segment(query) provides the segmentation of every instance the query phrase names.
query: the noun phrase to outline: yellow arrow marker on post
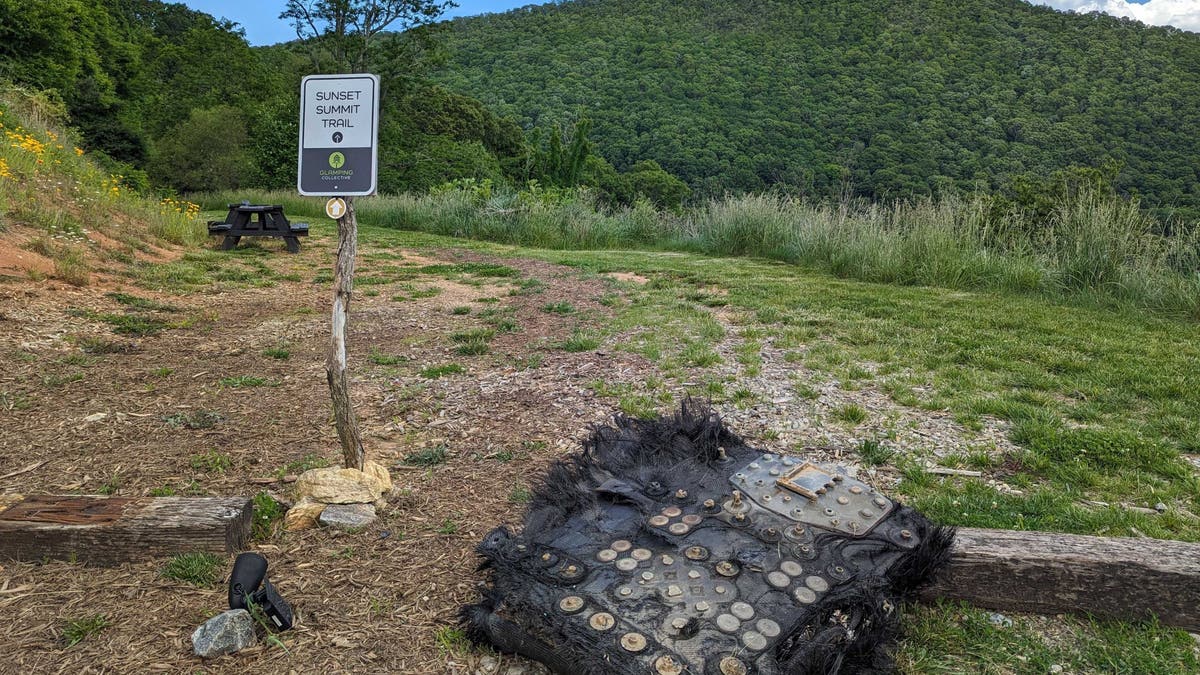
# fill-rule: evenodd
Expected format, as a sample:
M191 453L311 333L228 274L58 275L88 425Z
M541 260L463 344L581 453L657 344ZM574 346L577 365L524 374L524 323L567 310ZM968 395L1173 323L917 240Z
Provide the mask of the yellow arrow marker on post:
M345 200L341 198L335 197L328 200L326 206L325 210L328 217L335 220L339 219L347 212L347 206Z

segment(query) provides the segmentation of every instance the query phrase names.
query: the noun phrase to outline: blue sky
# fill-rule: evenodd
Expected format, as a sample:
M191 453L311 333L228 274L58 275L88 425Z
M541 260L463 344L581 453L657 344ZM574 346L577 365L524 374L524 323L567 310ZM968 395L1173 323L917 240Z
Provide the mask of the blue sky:
M1119 16L1127 16L1152 25L1172 25L1187 30L1200 32L1200 0L1031 0L1039 4L1045 4L1060 9L1070 9L1081 12L1100 11ZM187 6L238 22L245 28L248 40L255 45L271 44L293 39L295 35L288 23L278 19L286 0L182 0ZM531 4L539 4L537 0L458 0L460 6L446 16L466 16L489 12L499 12Z
M286 4L286 0L182 0L184 5L218 17L222 17L238 22L245 30L249 42L254 45L272 44L295 39L295 34L289 23L278 18ZM447 13L446 17L475 15L488 12L499 12L532 4L539 4L537 0L458 0L459 7Z

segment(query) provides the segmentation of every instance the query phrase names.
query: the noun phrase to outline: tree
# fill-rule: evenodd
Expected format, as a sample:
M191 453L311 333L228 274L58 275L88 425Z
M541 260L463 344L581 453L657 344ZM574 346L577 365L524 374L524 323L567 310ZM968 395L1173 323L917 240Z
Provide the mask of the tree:
M151 165L152 174L159 180L183 192L214 191L238 187L249 165L246 124L240 110L227 106L218 106L213 108L193 110L187 119L175 126L157 145Z
M289 0L279 18L291 21L298 38L309 42L314 68L319 73L322 69L322 56L328 55L334 69L343 72L365 72L369 69L372 43L376 36L390 27L402 31L432 23L447 9L458 6L453 0Z

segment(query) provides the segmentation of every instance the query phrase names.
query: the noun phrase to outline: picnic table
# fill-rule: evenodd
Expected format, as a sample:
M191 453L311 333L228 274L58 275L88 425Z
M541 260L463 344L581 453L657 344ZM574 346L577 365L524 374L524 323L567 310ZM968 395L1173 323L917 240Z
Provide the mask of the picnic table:
M262 236L283 238L290 253L298 253L300 249L298 237L308 235L310 225L303 223L290 223L285 216L281 205L252 205L247 202L228 205L229 211L224 221L208 221L209 234L215 236L223 235L222 251L235 248L243 236Z

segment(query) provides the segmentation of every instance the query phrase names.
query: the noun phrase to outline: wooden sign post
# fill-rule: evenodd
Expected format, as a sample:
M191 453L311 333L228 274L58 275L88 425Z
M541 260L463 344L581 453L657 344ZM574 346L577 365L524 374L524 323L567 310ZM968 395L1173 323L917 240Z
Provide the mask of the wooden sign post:
M377 188L379 99L379 78L373 74L308 75L302 81L297 187L301 195L336 197L326 204L326 213L338 224L338 251L335 263L331 342L327 353L326 367L335 423L346 468L363 470L365 454L350 397L347 367L346 331L352 290L357 241L357 221L352 197L374 194Z

